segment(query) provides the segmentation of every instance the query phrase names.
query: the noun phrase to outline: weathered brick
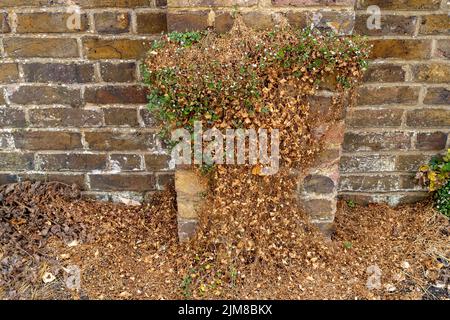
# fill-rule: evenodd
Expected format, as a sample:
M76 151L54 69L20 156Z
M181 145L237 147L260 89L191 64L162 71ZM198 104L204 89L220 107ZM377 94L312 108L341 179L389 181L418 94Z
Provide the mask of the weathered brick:
M307 175L303 181L303 188L305 192L311 193L328 194L333 192L335 187L333 180L326 176L320 175Z
M102 125L103 123L102 113L97 110L91 110L68 108L50 108L46 109L33 109L29 111L30 124L34 127L97 127Z
M12 183L16 183L17 181L17 176L13 174L4 173L0 173L0 185L10 184Z
M18 148L28 150L69 150L78 149L82 148L81 139L81 134L74 132L48 131L22 131L20 132L15 132L14 134L15 146Z
M0 90L0 105L5 105L6 103L4 96L4 91L1 87Z
M364 82L403 82L405 79L405 70L400 65L388 64L370 64L368 68L364 74Z
M100 70L103 81L110 82L134 82L136 79L136 64L132 62L133 63L101 63Z
M104 12L100 13L94 14L96 32L100 33L111 34L116 34L125 33L129 32L130 22L130 16L128 13L118 12Z
M73 107L77 107L82 105L80 90L78 89L64 87L60 86L56 87L46 86L23 86L18 89L12 92L9 96L10 102L17 104L39 104L43 105L54 104L64 104L69 105Z
M0 127L23 127L26 125L25 114L23 110L10 108L11 107L7 107L5 108L0 108Z
M310 20L307 13L303 12L294 11L290 11L286 13L286 17L290 25L297 28L304 28L308 26L310 22Z
M132 174L134 175L128 174L89 174L91 188L92 190L113 191L135 191L142 192L151 190L155 190L155 178L153 174L146 173L140 174Z
M157 173L156 176L156 181L157 189L160 190L166 190L168 186L173 186L175 182L174 179L174 174L172 173Z
M138 86L104 86L100 87L92 87L86 88L85 95L85 99L87 103L100 104L138 104L147 102L146 90L142 87Z
M421 150L441 150L445 148L447 140L447 133L441 132L433 132L429 133L417 133L416 149Z
M420 82L435 83L448 83L450 80L450 64L438 63L430 63L428 64L420 64L412 66L412 70L414 81Z
M395 167L395 156L383 155L346 155L341 157L340 164L340 170L347 173L360 172L375 172L390 171L394 171Z
M19 173L18 178L22 181L40 181L49 182L54 181L64 183L70 185L74 184L78 186L83 190L86 188L85 183L85 179L84 174L79 173L69 174L47 173L35 173L31 174L25 173Z
M83 46L86 58L94 60L101 59L138 59L143 58L150 47L149 42L144 40L120 39L111 39L87 38L83 40Z
M349 151L368 151L391 150L406 150L410 148L411 142L411 134L404 132L395 132L373 133L357 133L347 132L345 136L343 146L344 150Z
M19 38L16 37L12 38L7 38L3 39L5 51L8 56L14 58L74 58L79 57L78 47L76 39L66 38Z
M412 110L407 112L406 123L408 126L416 128L417 127L428 127L439 126L443 127L450 126L450 108L445 109L437 108L425 108L421 109Z
M415 154L416 155L399 155L397 158L395 170L398 171L410 171L417 172L420 166L424 164L428 163L432 156L420 154L419 155Z
M438 40L436 41L436 45L435 56L439 58L443 58L450 59L450 40L449 40L443 39L445 40Z
M19 66L15 63L0 63L0 84L8 84L18 82L20 78L18 67Z
M84 8L104 8L106 7L111 8L115 7L126 8L151 7L153 0L72 0L72 3ZM0 8L24 6L29 7L46 7L59 6L66 1L60 0L3 0L0 4ZM158 4L162 0L157 0Z
M170 156L168 155L152 154L148 154L150 155L145 155L145 159L146 167L148 171L159 171L168 169L169 167Z
M335 202L330 200L324 199L313 199L302 202L303 208L308 215L312 220L329 220L333 218L336 208Z
M216 14L214 26L216 32L220 33L224 33L229 31L233 26L234 22L234 18L233 18L231 13L229 12L218 12Z
M421 27L420 25L419 34L434 35L444 34L448 35L450 30L450 19L448 14L437 14L433 15L426 15L422 16Z
M424 40L402 39L381 39L377 40L372 40L368 43L374 46L373 47L369 58L373 59L377 59L396 58L400 59L411 60L426 59L430 57L431 49L431 40Z
M24 77L26 82L49 83L61 83L65 84L80 83L87 83L95 81L94 68L93 64L73 64L51 63L30 63L23 65Z
M354 15L353 11L321 11L320 15L312 14L308 14L308 26L312 24L316 28L323 31L327 31L331 30L339 34L351 34L354 28Z
M257 4L258 0L198 0L194 1L188 0L169 0L169 4L171 8L194 7L198 6L199 7L208 6L215 7L229 7L238 6L243 7L248 6L252 6Z
M2 171L9 170L16 171L29 170L33 170L34 155L31 153L6 152L0 152L0 167Z
M137 127L139 126L137 115L137 109L119 108L106 108L104 110L105 124L108 125L120 126Z
M322 119L324 119L331 116L336 116L332 113L335 111L330 108L332 104L332 97L322 96L311 96L307 98L310 105L310 110L313 117L319 117ZM337 116L339 120L344 118L345 114L344 112L341 114Z
M399 35L408 35L412 36L415 31L415 26L418 19L416 16L381 15L380 29L368 29L367 22L370 16L366 14L356 15L355 27L354 31L358 34L365 35L376 36Z
M139 110L140 116L145 126L149 127L153 127L157 126L158 122L154 115L146 108Z
M76 153L65 153L61 154L38 154L37 165L38 170L49 171L81 171L102 170L106 170L107 158L105 154L98 154Z
M243 14L243 20L244 22L247 26L256 30L260 30L272 28L274 25L272 18L270 14L260 13L262 12L251 11L253 12L247 12Z
M42 12L37 12L35 13L17 13L17 27L16 31L19 33L67 33L84 31L88 30L88 19L86 14L80 14L80 24L72 26L67 22L72 14L70 13Z
M440 87L435 87L431 88L427 88L427 92L423 102L426 104L433 104L444 105L448 105L450 100L450 90L446 88Z
M167 24L169 32L176 31L183 32L190 31L203 30L208 27L208 11L179 11L177 12L169 12L167 15Z
M0 33L8 33L11 31L8 20L8 14L4 12L0 13Z
M340 190L343 191L383 191L394 191L402 189L402 185L401 181L400 176L396 175L355 175L347 176L343 175L345 176L341 176L340 185Z
M147 13L138 13L136 19L137 17L137 32L141 34L156 34L167 31L167 14L164 12L151 12Z
M272 0L272 4L275 6L306 6L310 5L314 6L325 5L347 5L349 6L354 4L354 0Z
M117 151L149 150L154 146L154 140L153 135L149 133L135 132L122 132L118 131L106 132L95 132L85 132L85 138L90 150Z
M396 127L401 125L402 121L402 116L404 111L400 109L363 109L351 109L348 113L346 121L349 126L355 128L378 127Z
M371 5L375 5L379 6L383 10L422 10L439 9L441 0L406 0L408 1L402 0L357 0L357 9L365 9Z
M358 90L358 97L357 101L359 105L368 105L391 104L417 104L420 88L418 87L392 86L387 86L385 87L360 87Z
M113 171L140 171L141 169L141 156L136 154L113 154L109 157L111 158L110 167L109 169Z

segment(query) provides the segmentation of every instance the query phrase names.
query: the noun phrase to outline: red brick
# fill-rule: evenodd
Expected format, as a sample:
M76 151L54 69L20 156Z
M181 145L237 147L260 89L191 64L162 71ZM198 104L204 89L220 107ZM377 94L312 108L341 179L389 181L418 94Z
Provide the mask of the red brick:
M396 191L402 189L402 185L401 181L400 176L396 175L353 175L349 176L341 176L340 185L340 191L365 191L367 192L372 191Z
M47 109L33 109L29 111L30 121L31 125L35 127L97 127L102 125L103 123L102 113L96 110L89 110L69 108L49 108Z
M398 171L408 171L417 172L420 166L424 164L428 163L432 156L419 154L419 155L415 154L413 155L399 155L397 158L396 165L395 169Z
M441 150L445 148L447 140L447 133L441 132L434 132L430 133L418 133L417 136L416 149L421 150Z
M168 186L174 186L175 182L175 178L173 173L157 173L156 176L156 183L159 191L160 190L166 190Z
M15 132L14 134L15 146L18 148L28 150L69 150L78 149L82 148L81 139L81 134L73 132L47 131L22 131L20 132Z
M81 171L102 170L106 169L107 158L105 154L97 154L75 153L65 153L63 154L39 154L37 162L38 162L38 169L45 171Z
M85 132L85 138L91 150L114 151L125 151L144 150L148 150L154 146L154 141L153 134L149 133L141 132L100 132Z
M229 31L233 26L234 22L234 18L233 18L231 13L227 12L218 12L216 14L214 27L216 32L220 33L224 33Z
M10 184L12 183L16 183L17 181L17 176L13 174L6 173L0 173L0 185Z
M143 87L137 86L103 86L101 87L92 87L86 88L85 95L85 99L87 103L100 104L142 104L147 102L147 98L146 91Z
M256 30L260 30L273 28L274 24L271 16L272 15L259 12L248 12L243 14L243 18L244 22L247 26L252 28Z
M125 174L91 174L89 175L91 190L114 191L134 191L143 192L153 190L155 190L155 178L153 174L146 173L140 174L132 174L129 173Z
M194 7L231 7L236 6L243 7L256 5L258 2L258 0L198 0L194 1L188 0L170 0L169 4L171 8Z

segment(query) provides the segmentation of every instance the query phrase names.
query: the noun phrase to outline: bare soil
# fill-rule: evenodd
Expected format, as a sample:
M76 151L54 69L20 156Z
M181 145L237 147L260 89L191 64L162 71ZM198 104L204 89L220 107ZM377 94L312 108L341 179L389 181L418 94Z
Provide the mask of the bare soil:
M232 270L226 275L217 275L216 264L192 264L198 257L193 252L202 252L210 248L196 248L192 251L192 244L181 245L177 242L175 196L171 189L156 195L150 203L137 206L82 200L77 188L55 183L25 183L0 186L0 299L231 299L449 299L450 226L448 219L437 213L428 202L391 208L385 205L351 206L341 202L336 218L336 231L331 241L324 238L314 227L303 221L302 247L296 246L291 254L293 260L283 267L262 262L248 261L253 267ZM72 286L77 283L73 270L80 270L80 286ZM191 270L185 267L195 265L202 270Z

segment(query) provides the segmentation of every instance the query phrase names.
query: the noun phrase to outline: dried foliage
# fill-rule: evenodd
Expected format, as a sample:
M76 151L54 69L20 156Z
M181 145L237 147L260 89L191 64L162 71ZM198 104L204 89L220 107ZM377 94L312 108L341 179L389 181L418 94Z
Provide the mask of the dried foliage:
M280 171L275 176L261 177L259 166L231 166L217 165L209 175L211 188L200 218L199 232L183 251L177 267L179 276L184 279L182 287L185 295L197 297L211 291L220 296L225 288L238 285L247 277L257 273L262 278L271 278L278 273L295 272L301 261L306 258L305 243L315 246L312 234L319 232L308 224L297 204L296 193L298 177L291 168L306 170L321 149L323 136L314 131L326 131L338 120L346 106L352 103L353 93L365 67L368 51L364 41L355 37L341 37L307 29L298 30L285 25L272 31L257 31L247 28L238 17L231 32L223 35L212 33L172 33L155 42L144 67L145 83L149 85L149 107L163 123L163 134L180 127L192 130L194 121L201 121L204 127L233 128L277 129L280 134ZM332 103L325 112L311 111L310 100L321 87L331 87L334 92ZM309 251L315 256L327 255L327 249Z
M316 128L319 123L333 121L344 106L345 93L350 93L361 77L361 71L366 66L367 48L360 38L340 37L330 33L324 34L307 29L299 30L286 26L270 31L257 31L247 28L238 17L231 33L223 34L190 32L185 34L175 33L163 36L161 40L156 41L146 61L143 74L150 91L149 107L163 123L163 133L167 133L176 128L192 129L194 121L201 121L204 127L227 128L263 128L280 130L282 160L286 165L301 164L318 146L312 135L312 128ZM335 84L338 93L325 118L312 117L308 97L312 96L323 82Z
M428 203L405 206L394 209L384 205L372 205L368 207L340 205L336 221L336 235L332 241L327 241L305 221L298 221L302 231L293 252L299 255L285 267L276 266L276 254L274 261L267 264L262 257L256 262L247 261L246 268L238 261L230 267L226 277L217 276L217 259L201 260L211 248L195 247L198 257L187 254L185 250L193 250L193 245L178 244L174 190L170 189L156 195L150 203L140 206L132 206L83 200L73 197L73 188L52 183L42 184L36 189L26 185L5 186L1 190L9 189L8 198L21 201L0 202L1 235L6 234L12 219L6 217L7 212L19 212L27 208L39 208L43 221L50 217L61 225L67 225L74 230L82 224L87 236L75 236L70 230L68 238L49 231L44 245L30 240L40 235L46 224L35 228L35 215L24 214L20 230L26 236L22 241L29 252L38 252L40 258L20 253L21 249L14 247L15 240L1 238L2 268L0 290L0 299L22 298L49 299L181 299L185 298L280 299L450 299L445 283L450 273L449 249L450 225L448 219L437 214ZM69 290L64 281L64 269L71 265L81 268L81 286L79 291ZM366 270L375 265L381 270L381 286L370 291L365 284L374 275ZM52 283L44 284L41 277L44 270L52 273L57 277ZM18 269L14 259L6 259L13 254L20 257L22 265ZM78 245L67 245L70 239L78 239ZM192 268L183 273L187 264L192 264ZM4 273L12 268L21 272ZM244 250L258 246L243 245ZM34 276L35 270L39 270L39 276Z

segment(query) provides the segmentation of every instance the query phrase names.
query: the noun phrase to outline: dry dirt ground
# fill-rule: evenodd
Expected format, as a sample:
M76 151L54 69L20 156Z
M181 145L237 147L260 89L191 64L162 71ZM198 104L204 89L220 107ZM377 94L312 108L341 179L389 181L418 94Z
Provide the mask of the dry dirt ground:
M82 200L76 188L56 183L25 183L0 186L0 299L220 299L449 299L450 225L448 219L439 214L426 202L394 209L383 205L357 206L340 203L336 219L336 231L331 241L323 239L313 226L305 229L308 239L298 253L294 272L287 267L274 270L269 277L258 274L265 265L257 265L245 274L235 269L226 277L204 277L214 271L214 265L204 265L198 275L207 279L216 279L214 284L194 279L197 274L186 269L186 255L181 254L185 247L177 243L175 200L173 191L169 190L157 195L151 202L140 206L131 206Z

